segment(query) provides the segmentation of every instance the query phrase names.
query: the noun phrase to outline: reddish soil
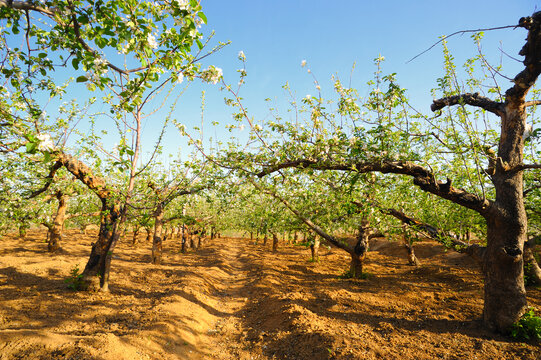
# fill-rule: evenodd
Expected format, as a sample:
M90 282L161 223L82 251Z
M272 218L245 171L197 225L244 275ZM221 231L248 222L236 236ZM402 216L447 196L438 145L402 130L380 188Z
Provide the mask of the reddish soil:
M365 280L350 280L337 278L347 266L347 254L337 249L330 251L323 248L320 263L309 263L309 250L302 247L282 244L278 254L244 239L224 238L205 243L201 249L180 255L178 242L165 243L164 266L149 265L151 244L143 243L137 248L122 242L115 253L111 277L110 294L69 291L64 281L74 266L84 267L93 238L71 230L67 232L62 244L65 251L58 255L47 255L44 232L33 230L24 240L4 235L0 244L0 359L100 359L104 360L165 359L507 359L541 359L540 345L516 342L484 330L480 318L482 311L482 280L474 263L464 255L443 251L441 246L430 242L418 244L416 248L422 266L415 268L407 265L405 249L399 244L380 240L372 244L366 267L369 277ZM541 310L541 290L531 287L528 292L530 306Z

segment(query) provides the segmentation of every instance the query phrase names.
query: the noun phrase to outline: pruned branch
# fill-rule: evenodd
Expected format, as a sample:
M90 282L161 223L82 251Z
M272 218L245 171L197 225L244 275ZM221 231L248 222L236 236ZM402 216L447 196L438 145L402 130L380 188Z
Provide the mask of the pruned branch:
M493 113L501 117L504 113L504 104L490 99L486 97L482 96L477 93L464 93L466 94L456 95L434 100L431 106L431 110L434 112L442 109L447 106L459 105L465 104L481 108L485 110Z
M407 175L413 177L413 182L422 190L436 195L473 210L484 216L487 214L492 205L491 201L483 197L470 193L466 190L453 187L450 178L445 182L436 180L434 174L429 170L421 166L408 161L395 161L383 160L360 162L356 162L337 164L323 161L301 159L268 166L257 174L258 177L262 177L286 168L309 168L323 171L327 170L350 171L362 173L374 172L389 173Z
M541 30L541 12L536 12L530 17L524 17L519 20L519 27L522 27L528 30L528 35L526 43L518 54L525 57L524 62L525 68L520 73L516 75L513 81L515 85L506 91L506 102L524 101L523 100L527 93L535 83L538 77L541 73L541 63L540 59L541 49L541 38L539 34Z
M510 171L521 171L531 169L541 169L541 164L522 164L518 165L509 170Z

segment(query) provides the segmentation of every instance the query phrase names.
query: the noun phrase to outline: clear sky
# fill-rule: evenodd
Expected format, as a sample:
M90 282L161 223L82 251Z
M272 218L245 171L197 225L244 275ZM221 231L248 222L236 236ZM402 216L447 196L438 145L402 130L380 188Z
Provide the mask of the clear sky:
M236 70L242 67L236 56L241 49L247 57L247 82L241 93L251 114L258 118L268 118L266 97L283 103L286 97L281 87L288 81L299 98L316 93L312 78L306 71L309 67L321 84L324 97L333 95L331 76L335 74L348 81L353 63L357 63L352 83L364 95L365 85L375 70L372 60L380 54L386 58L383 69L385 73L397 72L400 86L407 89L410 98L416 107L428 112L431 100L430 89L435 87L436 79L442 75L442 55L440 45L411 62L406 62L433 44L440 36L462 30L494 27L517 24L519 19L541 9L541 2L532 0L450 1L428 0L382 0L378 1L350 0L324 1L318 0L202 0L203 10L209 20L203 31L215 30L215 42L231 40L231 45L205 60L205 64L213 64L223 69L226 82L237 85L238 77ZM224 93L220 93L217 85L202 84L196 80L189 88L179 102L176 117L187 125L200 123L200 97L202 89L206 91L205 122L219 121L222 127L231 121L231 111L223 104ZM512 78L522 64L507 58L499 49L517 57L526 35L525 29L507 29L487 32L482 46L493 63L504 62L504 73ZM449 45L459 64L465 59L477 53L469 34L449 39ZM166 135L165 150L174 153L181 143L175 130ZM149 136L155 135L149 122L144 129ZM508 88L508 82L501 80L501 87ZM301 60L307 60L307 67L301 68Z

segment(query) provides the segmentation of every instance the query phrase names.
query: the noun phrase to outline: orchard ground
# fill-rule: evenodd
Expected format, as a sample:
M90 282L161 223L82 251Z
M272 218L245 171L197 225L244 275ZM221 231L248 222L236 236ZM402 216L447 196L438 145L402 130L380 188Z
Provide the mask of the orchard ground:
M372 242L366 265L367 280L339 279L347 265L347 254L339 250L322 248L320 263L309 262L309 249L282 243L278 253L271 253L271 240L267 247L242 238L221 238L206 242L200 249L181 255L179 242L167 241L164 245L164 265L149 265L151 248L141 235L139 246L133 248L127 239L117 247L112 266L111 293L86 293L69 290L65 282L74 266L84 267L96 232L85 236L76 230L67 230L62 245L65 251L57 256L46 253L45 231L30 230L25 240L3 235L0 249L0 359L101 359L105 360L140 359L450 359L541 359L541 346L517 342L484 331L481 320L483 289L482 279L476 266L467 256L443 250L441 246L432 242L417 243L416 252L423 266L416 268L407 265L406 252L401 243L378 240ZM528 301L536 310L541 310L541 289L528 288Z

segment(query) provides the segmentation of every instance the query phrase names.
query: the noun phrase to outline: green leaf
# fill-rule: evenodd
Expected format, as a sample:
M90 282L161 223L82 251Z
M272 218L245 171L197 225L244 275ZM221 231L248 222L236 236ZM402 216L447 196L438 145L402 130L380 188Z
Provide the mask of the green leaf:
M203 20L204 23L207 24L207 18L205 14L202 12L200 12L196 15L200 16L198 17L202 19L200 20Z
M31 154L35 154L37 150L37 144L33 142L30 142L26 144L26 152Z
M199 49L201 50L203 49L203 45L201 41L198 39L196 39L196 42Z
M75 58L72 61L72 65L75 70L78 70L79 68L79 61L80 63L79 59Z
M84 82L88 81L88 78L85 76L79 76L76 80L76 82Z
M49 162L51 159L51 155L48 151L44 151L46 152L43 152L44 156L44 162Z

